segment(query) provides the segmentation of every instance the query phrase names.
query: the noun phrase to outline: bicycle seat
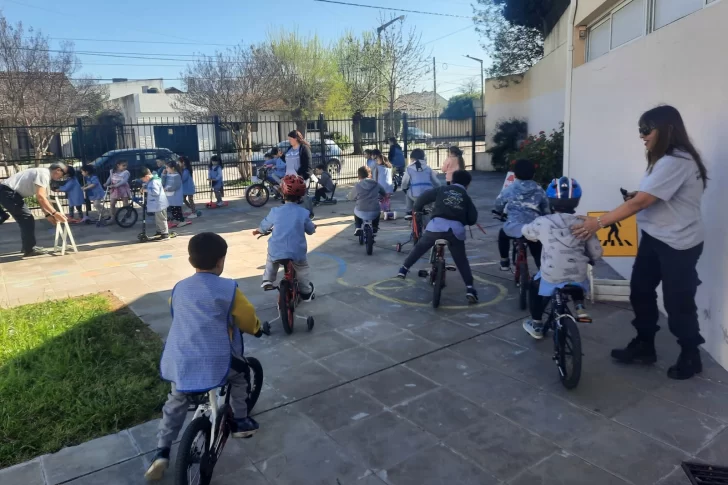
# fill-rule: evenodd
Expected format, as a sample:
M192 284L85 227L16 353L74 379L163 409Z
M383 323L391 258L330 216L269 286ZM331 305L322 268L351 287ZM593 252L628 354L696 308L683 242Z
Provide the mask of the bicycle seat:
M578 285L569 284L559 289L562 293L571 296L576 296L583 297L584 293L584 288Z
M289 265L287 264L293 261L290 259L280 259L278 260L274 260L273 263L275 264L279 264L285 266Z
M443 239L438 239L437 241L436 239L435 245L447 245L449 244L447 240Z

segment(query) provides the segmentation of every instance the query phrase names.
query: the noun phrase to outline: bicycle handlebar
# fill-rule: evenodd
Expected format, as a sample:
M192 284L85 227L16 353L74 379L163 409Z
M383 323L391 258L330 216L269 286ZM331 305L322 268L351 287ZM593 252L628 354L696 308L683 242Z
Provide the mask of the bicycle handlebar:
M494 214L494 218L499 220L502 221L506 221L507 219L507 214L503 213L504 212L499 212L495 210L491 210L492 214Z

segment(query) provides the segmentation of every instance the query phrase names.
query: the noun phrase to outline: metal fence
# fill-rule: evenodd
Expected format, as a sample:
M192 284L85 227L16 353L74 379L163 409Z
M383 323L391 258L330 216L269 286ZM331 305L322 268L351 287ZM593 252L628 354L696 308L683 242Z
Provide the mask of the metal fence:
M284 114L260 115L248 122L226 120L216 117L204 119L164 118L143 118L131 123L93 123L83 119L57 126L0 126L0 152L6 156L7 166L0 166L0 180L14 173L13 165L22 169L38 163L42 165L61 159L77 167L89 163L99 163L103 156L114 150L129 150L114 156L126 158L132 174L144 165L152 167L159 154L169 150L178 156L184 155L192 161L194 179L198 193L206 194L209 187L207 172L210 158L217 154L223 161L223 175L226 194L241 195L248 184L255 167L263 162L265 153L275 146L287 148L287 134L296 128L302 131L311 145L314 167L323 163L340 183L355 181L357 169L365 163L364 149L377 147L386 155L389 148L388 138L394 133L407 156L415 148L425 149L430 167L439 169L446 158L449 146L456 145L462 148L468 169L473 167L476 152L484 151L485 115L480 114L464 120L444 119L432 114L410 115L398 113L390 120L388 115L351 117L328 117L321 115L314 121L297 122ZM45 153L37 153L35 147L44 136L51 140ZM249 150L238 150L239 146L248 146Z

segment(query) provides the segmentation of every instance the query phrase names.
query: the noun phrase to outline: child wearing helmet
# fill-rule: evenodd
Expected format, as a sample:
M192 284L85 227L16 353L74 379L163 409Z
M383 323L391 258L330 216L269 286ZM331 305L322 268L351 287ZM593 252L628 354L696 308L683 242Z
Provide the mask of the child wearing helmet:
M292 260L296 273L302 299L307 302L312 300L314 292L314 285L309 279L309 266L307 262L307 244L305 234L313 235L316 228L310 218L309 210L300 205L302 198L307 193L307 187L305 182L300 176L291 174L283 177L281 181L281 191L284 197L284 205L273 208L253 233L255 235L272 231L268 244L268 250L265 270L261 287L265 290L273 290L279 267L278 261L286 259Z
M501 271L510 271L509 251L512 239L522 237L522 227L532 222L538 217L548 213L549 203L542 187L534 181L535 167L532 161L525 159L515 161L513 169L516 180L499 194L495 202L495 211L501 213L508 213L508 218L499 233L498 240L498 246L501 259L500 264ZM541 243L528 241L528 248L537 267L540 268L541 260Z
M554 213L536 218L533 222L522 227L523 237L531 241L539 241L543 244L541 269L534 278L530 290L530 306L531 318L523 323L523 328L535 339L543 339L543 328L542 317L544 309L554 290L569 285L581 286L585 291L589 290L587 271L588 265L601 258L603 252L600 242L595 236L585 241L573 235L571 227L581 221L574 213L582 194L582 189L576 180L565 177L551 181L546 193L549 202ZM582 294L581 298L574 297L578 319L590 319L585 309Z

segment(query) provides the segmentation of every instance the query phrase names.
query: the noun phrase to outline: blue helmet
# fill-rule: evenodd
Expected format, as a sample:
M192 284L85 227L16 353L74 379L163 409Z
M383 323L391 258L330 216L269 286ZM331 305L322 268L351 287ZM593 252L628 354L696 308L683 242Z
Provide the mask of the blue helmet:
M579 183L575 180L564 176L558 179L552 180L547 189L546 193L552 208L559 212L573 212L578 205L582 194L582 189Z

